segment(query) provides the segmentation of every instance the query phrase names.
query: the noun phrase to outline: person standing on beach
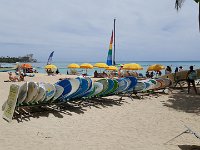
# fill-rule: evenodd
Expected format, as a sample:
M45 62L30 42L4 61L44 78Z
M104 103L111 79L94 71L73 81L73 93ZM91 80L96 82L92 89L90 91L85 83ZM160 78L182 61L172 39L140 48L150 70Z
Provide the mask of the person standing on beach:
M181 65L179 68L179 71L183 71L183 67Z
M146 71L146 77L149 78L150 78L150 74L149 71Z
M150 78L153 78L154 74L153 70L150 74Z
M179 72L178 71L178 67L175 68L175 73Z
M118 71L118 78L124 77L123 76L123 69L122 71L123 66L120 66L119 70Z
M193 66L190 66L190 70L188 71L187 76L188 90L188 95L190 91L190 83L192 83L194 89L196 94L197 94L197 90L195 84L195 80L197 76L197 74L195 70L193 70Z
M56 74L59 74L60 73L58 69L57 67Z
M168 65L165 71L165 74L170 74L172 71L171 67L169 66Z

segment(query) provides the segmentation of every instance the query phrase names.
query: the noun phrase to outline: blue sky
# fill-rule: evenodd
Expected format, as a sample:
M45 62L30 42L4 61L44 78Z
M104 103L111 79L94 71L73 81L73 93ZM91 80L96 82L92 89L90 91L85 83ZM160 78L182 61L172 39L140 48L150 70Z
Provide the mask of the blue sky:
M113 19L116 18L116 60L119 61L172 60L200 60L200 34L198 30L198 7L195 2L189 0L185 1L181 11L177 12L174 8L174 0L153 0L149 1L131 0L103 0L99 1L91 0L14 0L0 0L0 48L1 56L22 56L29 53L33 53L35 58L41 61L46 61L51 51L55 51L53 61L85 61L89 62L94 61L106 61L110 38L113 27Z

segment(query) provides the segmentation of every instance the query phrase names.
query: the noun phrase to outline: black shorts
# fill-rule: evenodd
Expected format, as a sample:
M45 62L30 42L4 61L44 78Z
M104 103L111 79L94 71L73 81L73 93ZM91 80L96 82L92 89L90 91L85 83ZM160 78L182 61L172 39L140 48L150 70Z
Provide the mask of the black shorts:
M195 80L187 79L187 82L190 83L195 83Z

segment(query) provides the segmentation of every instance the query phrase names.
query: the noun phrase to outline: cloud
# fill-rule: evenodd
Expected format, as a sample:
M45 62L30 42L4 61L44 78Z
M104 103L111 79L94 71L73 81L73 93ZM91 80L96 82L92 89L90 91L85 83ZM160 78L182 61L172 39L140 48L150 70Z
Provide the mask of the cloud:
M139 60L198 60L199 51L200 47L199 42L198 24L197 20L198 14L196 3L192 1L186 1L181 11L178 14L174 8L174 1L161 1L153 0L149 1L127 0L117 0L119 1L107 0L96 1L90 0L78 0L74 1L58 0L57 1L51 0L23 0L13 1L1 0L0 11L0 51L2 56L13 55L19 56L29 53L33 53L38 60L43 61L45 55L47 58L51 51L55 50L54 60L85 61L104 61L106 60L110 37L113 26L113 19L116 18L116 55L117 60L128 60L132 61Z

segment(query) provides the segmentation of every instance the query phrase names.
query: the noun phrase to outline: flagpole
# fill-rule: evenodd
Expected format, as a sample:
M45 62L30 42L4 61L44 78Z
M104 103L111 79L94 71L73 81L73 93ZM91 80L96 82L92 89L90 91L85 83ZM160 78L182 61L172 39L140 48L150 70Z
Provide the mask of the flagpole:
M113 65L116 65L115 58L115 23L116 19L114 19L114 46L113 53L114 51L113 56Z

